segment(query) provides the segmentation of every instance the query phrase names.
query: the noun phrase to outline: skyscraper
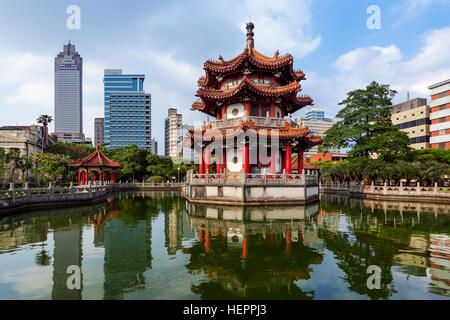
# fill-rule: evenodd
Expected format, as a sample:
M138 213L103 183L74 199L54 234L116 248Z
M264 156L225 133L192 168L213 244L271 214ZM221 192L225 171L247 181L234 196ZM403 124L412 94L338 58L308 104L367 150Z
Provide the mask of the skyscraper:
M151 151L151 95L144 93L143 84L145 78L145 74L122 74L122 69L105 69L104 75L105 113L104 124L105 122L105 143L110 144L106 147L110 149L128 146L134 144L140 148Z
M431 136L430 143L431 148L440 148L446 150L450 149L450 79L448 79L432 85L428 87L431 91L430 114L430 118L431 122L430 129Z
M94 142L95 146L99 145L104 144L104 118L95 118L94 123Z
M311 107L307 109L306 117L297 117L294 119L296 123L302 127L306 127L310 130L311 134L319 135L323 138L327 135L324 133L336 123L333 120L324 116L324 108ZM310 149L304 153L304 157L305 157L307 161L310 161L310 157L318 153L318 146L315 146ZM340 153L340 149L333 149L329 151L335 153Z
M165 120L165 157L173 157L182 156L182 152L181 143L183 136L182 115L177 113L177 108L168 108L168 116Z
M82 65L83 59L75 49L75 46L69 42L69 43L63 47L63 51L58 54L55 59L55 97L54 101L55 123L55 132L59 141L70 142L84 142L82 114Z

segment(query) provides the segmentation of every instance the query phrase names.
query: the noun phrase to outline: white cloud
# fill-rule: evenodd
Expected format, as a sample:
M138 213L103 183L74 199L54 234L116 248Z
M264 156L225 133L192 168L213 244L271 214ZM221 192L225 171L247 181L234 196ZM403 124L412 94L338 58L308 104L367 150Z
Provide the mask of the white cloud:
M263 6L259 0L246 0L237 5L234 2L230 4L233 8L229 8L230 12L234 12L233 17L235 24L240 27L243 33L246 33L245 25L244 21L251 20L255 25L255 48L259 51L268 55L273 52L279 49L282 54L288 52L294 55L298 59L313 51L320 45L321 37L317 36L311 34L311 1L305 0L283 0L264 2Z
M373 80L385 84L390 84L398 93L394 101L402 102L406 97L406 93L410 92L412 98L417 96L429 98L429 93L428 85L450 78L450 72L450 34L450 28L443 28L426 33L423 37L423 45L420 49L418 54L408 59L402 56L400 49L394 45L383 47L374 46L354 49L338 57L333 66L336 71L332 77L324 77L314 72L306 71L308 78L307 84L308 92L315 100L315 104L326 106L336 113L340 107L336 104L343 100L347 92L359 88L363 88Z

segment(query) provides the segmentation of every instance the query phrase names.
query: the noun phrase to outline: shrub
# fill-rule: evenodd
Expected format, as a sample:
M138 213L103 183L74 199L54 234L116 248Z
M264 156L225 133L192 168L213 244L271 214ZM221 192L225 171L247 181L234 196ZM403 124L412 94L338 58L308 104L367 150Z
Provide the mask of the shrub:
M151 176L153 177L149 177L147 180L148 183L159 183L163 182L164 178L161 176Z

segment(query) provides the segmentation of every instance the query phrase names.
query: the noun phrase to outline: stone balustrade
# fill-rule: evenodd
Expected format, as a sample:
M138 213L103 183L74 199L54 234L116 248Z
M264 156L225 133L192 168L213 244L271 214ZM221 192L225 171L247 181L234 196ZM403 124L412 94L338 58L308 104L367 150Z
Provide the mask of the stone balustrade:
M238 118L218 120L210 122L212 129L224 129L232 127L238 126L240 121L242 120L246 121L251 120L254 126L267 127L277 127L281 128L285 126L285 122L288 122L292 120L281 118L260 117L252 116L245 116L241 118Z
M230 172L219 174L208 174L210 173L202 174L194 173L191 169L187 175L187 184L204 185L243 185L241 184L258 186L273 185L282 185L313 186L318 186L318 172L315 170L306 170L301 174L257 174L235 173Z
M438 186L436 182L433 187L427 186L421 186L419 183L415 186L405 186L401 184L398 186L392 186L385 183L382 185L377 185L373 184L369 185L360 184L344 184L322 183L320 185L320 192L362 197L370 199L402 199L415 201L438 202L450 202L450 187L446 187Z
M181 191L183 187L183 183L127 183L96 182L91 182L86 185L76 186L71 182L69 187L55 188L51 182L47 188L29 188L29 184L25 183L24 189L16 189L13 183L10 183L10 190L0 190L0 213L12 211L23 208L32 207L49 207L60 204L74 204L86 202L100 201L105 200L108 193L116 191L133 190L158 190Z

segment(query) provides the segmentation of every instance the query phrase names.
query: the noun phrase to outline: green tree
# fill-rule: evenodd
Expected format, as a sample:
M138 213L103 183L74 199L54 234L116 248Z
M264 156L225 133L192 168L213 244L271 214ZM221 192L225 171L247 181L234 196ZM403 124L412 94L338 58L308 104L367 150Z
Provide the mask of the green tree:
M95 151L95 148L88 146L73 143L57 142L55 144L49 145L43 150L48 153L59 154L63 154L69 156L70 159L75 160L86 157L90 154Z
M409 143L409 139L406 133L399 131L397 127L391 124L391 113L392 99L397 92L390 89L388 85L382 85L374 81L364 89L358 89L349 92L344 100L338 104L344 106L338 113L336 117L339 119L328 131L320 150L325 152L332 148L351 148L349 154L349 158L374 156L385 161L390 161L407 156L410 152Z
M33 168L34 161L32 156L27 156L25 155L21 157L19 161L18 166L22 174L22 178L25 182L26 181L28 180L28 176L29 170Z
M145 150L139 149L135 144L118 149L114 149L111 156L122 164L123 168L119 170L120 174L125 177L131 177L134 182L136 177L142 179L146 172L146 156L148 152Z
M68 165L70 161L69 157L65 155L46 153L34 154L33 158L36 164L36 168L33 168L31 172L36 173L39 179L47 183L50 182L57 183L64 180L67 176L68 172Z
M51 116L47 115L41 115L37 120L38 123L43 125L44 129L44 145L48 145L48 124L52 122L53 120Z

